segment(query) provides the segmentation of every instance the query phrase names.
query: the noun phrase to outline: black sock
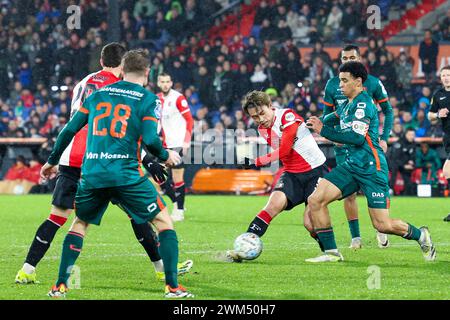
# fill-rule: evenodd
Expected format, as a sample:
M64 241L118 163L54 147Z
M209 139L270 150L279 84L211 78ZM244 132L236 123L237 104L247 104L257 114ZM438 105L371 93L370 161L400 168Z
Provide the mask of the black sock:
M41 260L44 256L51 244L57 231L59 230L60 226L49 220L45 220L38 229L36 233L32 243L29 249L25 262L35 267Z
M261 237L264 235L272 219L272 218L268 212L264 210L262 210L254 219L247 229L247 232L253 233Z
M177 208L180 209L184 209L185 195L185 185L183 181L182 183L176 184L175 187L175 193L177 204Z
M157 236L152 228L149 223L137 224L134 220L130 220L132 225L133 230L138 241L142 245L146 252L152 262L158 261L162 258L159 253Z
M161 188L164 192L171 200L174 203L176 200L175 192L170 182L166 180L163 184L160 185Z

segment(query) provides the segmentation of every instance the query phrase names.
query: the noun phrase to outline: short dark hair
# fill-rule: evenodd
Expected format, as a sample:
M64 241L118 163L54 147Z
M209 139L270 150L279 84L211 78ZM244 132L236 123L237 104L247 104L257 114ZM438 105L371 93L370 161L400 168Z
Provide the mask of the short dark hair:
M358 46L351 44L349 44L344 47L343 47L342 51L350 51L355 50L359 56L360 54L360 50Z
M126 52L126 48L122 45L121 44L116 42L113 42L106 45L102 48L101 55L101 59L103 63L104 67L110 67L115 68L119 66L120 66L123 57Z
M367 70L363 64L359 62L354 61L350 61L343 64L339 67L339 72L348 72L355 78L361 78L363 84L367 79L368 75Z
M172 79L171 75L165 72L161 72L163 73L158 74L158 78L161 77L169 77L172 81Z
M405 136L407 132L411 131L415 132L417 130L413 129L415 128L409 127L405 130Z
M445 70L450 70L450 65L448 65L443 67L442 67L440 71L440 73Z
M132 50L126 53L123 57L123 73L132 73L141 74L141 75L145 74L146 69L150 67L150 62L148 53L142 49L138 49L136 50Z
M266 93L262 91L259 91L255 90L246 94L243 105L242 110L243 108L244 113L248 115L248 109L260 107L264 105L270 106L271 105L271 101L270 96Z

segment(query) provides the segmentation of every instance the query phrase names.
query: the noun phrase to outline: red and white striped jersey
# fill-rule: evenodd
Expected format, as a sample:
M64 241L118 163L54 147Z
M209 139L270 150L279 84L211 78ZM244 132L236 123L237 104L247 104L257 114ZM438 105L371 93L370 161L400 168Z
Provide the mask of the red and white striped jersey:
M279 148L282 135L284 129L297 122L300 122L296 135L294 144L290 150L288 157L284 159L283 164L285 171L295 173L306 172L311 170L324 164L326 160L325 156L318 146L314 138L304 122L303 118L290 109L274 109L275 117L272 127L267 129L260 126L257 128L260 134L274 150L275 149Z
M112 73L102 70L88 75L76 85L73 91L71 106L71 115L73 116L78 109L79 109L86 98L96 90L103 87L121 80ZM81 168L82 162L86 148L86 143L88 128L86 126L77 133L61 156L59 164L67 166Z
M190 109L186 98L180 93L175 90L171 89L165 97L162 92L157 94L162 104L161 115L159 125L159 129L163 138L163 146L166 148L174 148L183 147L184 144L190 142L190 133L192 132L192 128L187 128L187 126L192 126L185 119L188 112L190 116Z

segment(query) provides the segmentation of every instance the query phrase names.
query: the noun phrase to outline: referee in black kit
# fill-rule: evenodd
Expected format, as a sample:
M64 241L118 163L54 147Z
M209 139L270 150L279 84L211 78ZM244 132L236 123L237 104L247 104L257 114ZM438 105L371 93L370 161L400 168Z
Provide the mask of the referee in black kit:
M445 150L447 157L443 167L443 172L450 186L450 65L443 67L440 71L440 77L443 87L437 90L434 94L431 101L431 106L430 110L428 114L428 119L433 122L437 120L438 118L441 119L444 133L444 139L443 141ZM444 217L444 221L450 221L450 212L445 219Z

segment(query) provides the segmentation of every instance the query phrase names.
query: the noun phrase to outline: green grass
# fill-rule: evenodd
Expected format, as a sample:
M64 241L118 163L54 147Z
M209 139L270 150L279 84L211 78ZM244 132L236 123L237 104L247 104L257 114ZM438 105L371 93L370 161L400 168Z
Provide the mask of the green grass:
M265 204L267 197L229 196L188 196L186 220L176 225L180 247L180 259L194 259L194 267L191 274L184 276L180 282L191 290L200 299L450 299L450 224L441 220L450 210L450 199L393 198L391 216L403 219L417 226L428 225L437 248L437 262L424 262L418 243L391 236L391 247L383 250L376 247L375 233L370 223L364 198L359 197L360 223L364 246L362 250L352 252L349 248L350 235L341 203L334 203L330 208L338 245L346 260L337 264L313 265L305 264L304 259L318 255L318 247L301 225L300 208L282 214L274 220L263 239L264 245L263 253L257 260L236 264L222 262L220 257L226 249L230 248L235 237L245 231L252 218ZM136 241L127 217L114 206L110 206L100 228L92 225L85 239L83 251L77 263L81 271L81 289L69 291L68 299L162 299L163 284L155 279L153 269L143 249ZM70 222L57 234L51 247L38 267L38 278L41 284L21 286L13 283L16 272L20 269L36 229L48 215L50 196L0 196L1 231L0 236L0 299L47 299L45 295L57 276L62 242ZM367 286L368 266L378 266L381 273L381 288L369 290Z

